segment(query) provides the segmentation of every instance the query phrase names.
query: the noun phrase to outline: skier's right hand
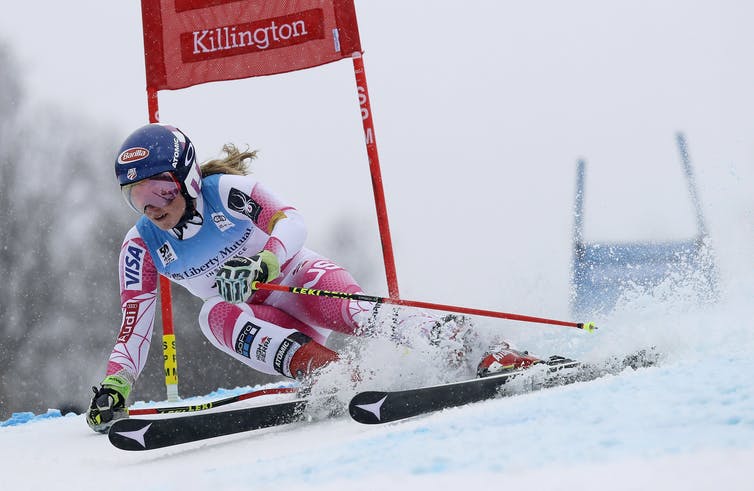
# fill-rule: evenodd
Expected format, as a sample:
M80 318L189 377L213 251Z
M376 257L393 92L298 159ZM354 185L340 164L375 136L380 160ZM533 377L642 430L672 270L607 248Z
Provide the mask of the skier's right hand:
M116 420L128 417L128 413L125 403L132 386L125 378L114 375L106 376L102 381L99 389L92 387L94 394L86 418L87 424L95 431L101 433L107 433L108 429Z
M272 281L280 275L280 269L277 257L271 251L263 250L250 258L236 257L226 262L217 273L215 282L220 296L227 302L236 304L246 302L254 292L251 287L252 283L256 281L265 282Z

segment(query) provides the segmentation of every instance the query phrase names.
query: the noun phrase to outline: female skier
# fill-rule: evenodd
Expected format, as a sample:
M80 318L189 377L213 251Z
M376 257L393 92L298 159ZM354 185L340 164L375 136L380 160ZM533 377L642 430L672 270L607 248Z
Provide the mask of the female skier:
M145 364L153 330L158 272L205 301L199 315L200 328L211 344L259 372L295 378L306 377L339 358L337 353L324 345L332 330L352 335L363 334L376 306L352 300L250 290L252 281L280 283L289 286L355 293L362 291L349 272L323 256L304 247L307 230L300 213L247 173L245 164L255 157L255 152L241 152L230 144L223 147L227 157L198 165L192 143L180 129L164 124L151 124L135 130L121 146L114 168L125 200L141 217L125 236L119 259L122 324L108 362L106 375L94 392L86 420L93 430L105 433L115 420L129 416L125 405L132 387ZM470 326L453 315L442 319L423 313L413 313L399 318L398 325L409 323L437 342L438 338L457 343L459 352L465 349L462 341ZM527 365L538 360L516 353L510 364ZM496 353L497 359L487 357L486 368L508 354Z

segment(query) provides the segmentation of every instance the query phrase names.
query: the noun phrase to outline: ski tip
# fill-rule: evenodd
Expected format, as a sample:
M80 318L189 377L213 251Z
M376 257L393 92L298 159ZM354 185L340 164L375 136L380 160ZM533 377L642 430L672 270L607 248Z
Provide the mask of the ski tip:
M148 449L148 445L145 440L145 436L153 422L147 420L133 419L122 419L115 422L110 428L108 432L108 438L112 445L123 450L144 450Z
M382 411L382 406L388 396L387 392L368 391L362 392L353 397L349 404L349 415L356 421L365 424L377 424L385 422L383 419L384 415Z

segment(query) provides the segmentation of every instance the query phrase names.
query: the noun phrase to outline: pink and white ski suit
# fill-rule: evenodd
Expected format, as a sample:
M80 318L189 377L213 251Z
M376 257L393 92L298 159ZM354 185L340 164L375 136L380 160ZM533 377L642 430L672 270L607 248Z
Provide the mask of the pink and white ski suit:
M333 298L316 297L279 292L257 291L246 304L226 303L217 293L214 276L224 262L235 256L249 257L264 249L274 252L281 266L281 274L274 282L285 285L352 293L360 291L360 287L348 272L328 259L304 247L307 231L303 220L296 210L264 187L254 177L220 174L202 179L202 192L195 205L203 223L188 223L180 239L173 231L162 231L144 217L128 232L122 246L119 262L122 311L122 324L107 367L107 375L118 374L134 383L145 365L152 335L157 299L158 274L162 274L205 301L198 318L201 330L214 346L260 372L294 377L305 374L337 358L337 354L322 345L332 331L358 335L361 325L371 314L372 304Z

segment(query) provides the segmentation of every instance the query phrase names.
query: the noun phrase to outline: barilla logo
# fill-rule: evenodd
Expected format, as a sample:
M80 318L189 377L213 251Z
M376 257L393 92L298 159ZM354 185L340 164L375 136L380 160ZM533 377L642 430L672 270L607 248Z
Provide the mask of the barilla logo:
M122 164L126 164L141 160L149 156L149 152L147 149L140 147L136 147L125 150L119 155L118 159L118 163Z

